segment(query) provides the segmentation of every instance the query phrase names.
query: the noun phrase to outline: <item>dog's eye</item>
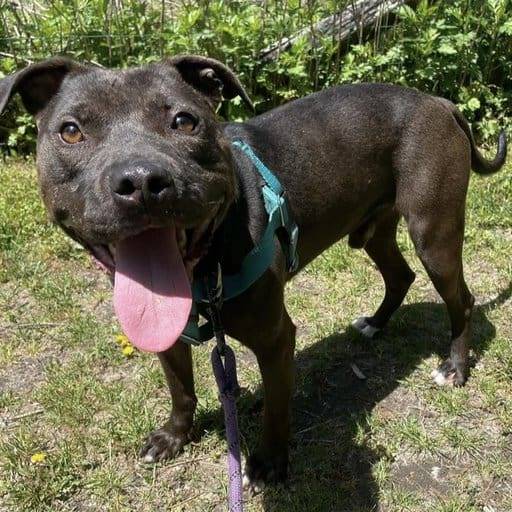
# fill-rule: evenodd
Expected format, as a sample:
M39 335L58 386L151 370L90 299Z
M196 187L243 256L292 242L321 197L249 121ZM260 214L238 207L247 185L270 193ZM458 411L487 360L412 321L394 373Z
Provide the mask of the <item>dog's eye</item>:
M69 144L75 144L79 142L83 141L83 135L78 126L74 123L66 123L61 127L60 135L63 141Z
M185 113L178 113L174 118L172 125L172 128L189 133L193 132L197 125L197 121L191 114Z

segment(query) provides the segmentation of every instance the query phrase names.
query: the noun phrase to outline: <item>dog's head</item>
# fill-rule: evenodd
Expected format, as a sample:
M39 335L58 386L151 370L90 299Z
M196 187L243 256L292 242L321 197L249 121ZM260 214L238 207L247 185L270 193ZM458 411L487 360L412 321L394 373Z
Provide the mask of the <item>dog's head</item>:
M56 58L32 65L0 81L0 113L14 93L19 93L27 110L35 116L38 129L37 154L38 177L43 200L53 220L108 267L126 276L146 289L158 286L147 282L159 281L158 272L165 274L162 266L181 265L190 279L193 267L206 252L213 233L234 199L236 185L229 143L224 137L215 110L222 97L232 98L238 95L250 105L246 92L233 72L216 60L195 56L178 56L162 62L125 70L112 70L80 64L64 58ZM170 252L179 262L158 258L161 252ZM141 265L151 267L152 276L147 276ZM164 286L156 295L170 293ZM146 254L146 261L139 261Z

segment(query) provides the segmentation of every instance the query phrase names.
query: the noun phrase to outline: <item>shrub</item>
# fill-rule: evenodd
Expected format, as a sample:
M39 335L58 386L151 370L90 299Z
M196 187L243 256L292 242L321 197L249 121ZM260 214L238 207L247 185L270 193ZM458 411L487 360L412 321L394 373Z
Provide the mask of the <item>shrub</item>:
M401 7L386 27L387 17L382 20L383 28L375 33L369 32L359 39L340 43L335 36L316 36L316 44L312 46L305 35L275 61L262 62L259 55L266 46L305 27L334 12L349 1L277 0L258 2L243 0L185 0L181 2L132 0L54 0L34 3L0 0L0 73L7 74L31 62L56 54L66 54L78 59L115 67L135 65L157 60L163 56L181 53L206 54L225 62L238 72L260 112L295 98L334 84L361 81L382 81L399 83L444 96L457 103L469 120L474 123L482 139L494 138L500 126L509 124L512 117L511 87L512 73L512 0L453 0L449 2L429 2L422 0L416 8ZM35 134L32 122L17 103L0 119L0 141L11 152L26 153L34 148ZM247 115L239 101L223 107L222 113L234 120Z

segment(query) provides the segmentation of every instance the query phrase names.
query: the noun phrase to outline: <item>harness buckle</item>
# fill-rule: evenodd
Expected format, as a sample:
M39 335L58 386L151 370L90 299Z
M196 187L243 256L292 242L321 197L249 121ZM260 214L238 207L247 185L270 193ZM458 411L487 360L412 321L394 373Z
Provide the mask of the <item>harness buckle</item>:
M298 227L294 222L294 224L289 235L290 240L289 241L288 253L287 257L288 263L288 271L293 272L297 271L299 265L299 261L297 249L299 231Z
M287 260L287 268L288 272L295 272L298 268L299 263L297 251L298 238L299 232L297 224L292 219L290 216L290 207L288 199L284 191L279 197L279 210L281 218L281 225L285 230L288 238L285 243L281 244Z

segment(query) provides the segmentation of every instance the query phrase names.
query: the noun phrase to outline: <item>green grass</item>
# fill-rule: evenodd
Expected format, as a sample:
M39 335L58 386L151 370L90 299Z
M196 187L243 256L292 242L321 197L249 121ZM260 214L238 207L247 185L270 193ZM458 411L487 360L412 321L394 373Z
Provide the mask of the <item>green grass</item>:
M344 241L329 249L288 286L287 304L298 327L297 360L297 386L293 406L292 472L288 488L270 488L246 501L248 511L451 511L512 511L512 367L511 246L512 236L512 165L487 180L472 175L467 211L465 266L467 280L478 301L474 316L474 370L465 389L439 389L430 382L430 372L449 349L448 318L402 229L399 243L418 277L404 304L381 337L369 343L349 327L351 319L375 309L383 295L380 277L363 252L349 250ZM145 354L124 357L113 336L120 331L112 314L110 286L80 249L47 222L37 191L32 161L3 163L0 208L0 511L101 511L223 510L227 484L222 417L209 364L209 346L193 349L199 403L194 441L177 459L155 466L142 465L137 456L144 435L167 419L170 399L156 358ZM261 396L259 376L253 356L236 344L242 392L239 404L243 451L254 445L260 430ZM368 378L359 381L349 366L354 362ZM45 453L42 462L31 462L32 454Z

